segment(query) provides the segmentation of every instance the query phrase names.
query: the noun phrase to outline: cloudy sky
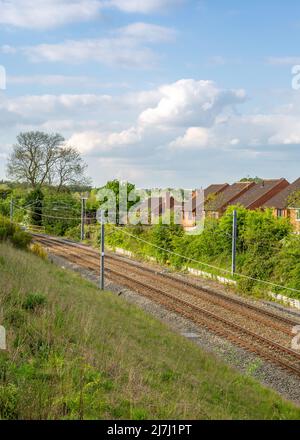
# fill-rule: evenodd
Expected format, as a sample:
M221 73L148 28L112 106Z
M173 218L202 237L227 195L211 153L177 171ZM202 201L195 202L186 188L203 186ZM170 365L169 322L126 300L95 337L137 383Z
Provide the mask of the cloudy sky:
M296 0L253 0L249 2L233 0L0 0L0 88L4 86L4 68L6 72L6 90L0 90L0 179L5 177L5 162L19 131L38 130L62 133L69 143L80 150L89 166L89 172L97 186L113 178L134 181L138 186L197 187L211 183L230 182L248 175L258 175L266 178L285 177L292 181L300 176L300 91L292 87L292 67L300 64L300 3Z

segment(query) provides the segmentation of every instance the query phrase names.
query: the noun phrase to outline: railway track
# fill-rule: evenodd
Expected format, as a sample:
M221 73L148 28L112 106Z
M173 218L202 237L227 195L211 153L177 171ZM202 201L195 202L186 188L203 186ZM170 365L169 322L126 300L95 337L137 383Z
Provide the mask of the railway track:
M184 281L173 275L165 274L113 255L107 255L106 277L110 280L145 296L162 305L169 310L177 313L189 319L198 325L269 361L300 377L300 353L290 349L289 345L292 337L291 329L300 322L274 312L268 311L248 302L216 291L201 287L189 281ZM53 253L63 257L73 263L90 270L99 272L99 254L94 250L86 246L63 240L46 237L41 235L34 234L34 240L45 246Z

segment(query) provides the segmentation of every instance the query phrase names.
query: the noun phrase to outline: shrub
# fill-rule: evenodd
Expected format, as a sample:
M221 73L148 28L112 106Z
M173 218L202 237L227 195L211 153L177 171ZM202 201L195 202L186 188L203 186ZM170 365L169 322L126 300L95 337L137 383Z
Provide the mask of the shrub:
M72 240L76 241L80 241L81 235L81 225L77 225L77 226L67 229L65 233L65 236Z
M10 240L16 247L24 249L28 247L28 246L31 241L31 236L27 233L26 232L21 230L18 226L13 223L11 223L9 219L0 216L0 241L6 240Z
M26 249L30 243L32 239L30 235L23 231L19 230L17 230L13 235L11 238L11 242L17 247L22 249Z
M31 252L41 258L45 260L48 258L48 254L47 253L43 247L37 243L33 243L32 245L31 243L30 250Z
M16 230L16 228L14 224L10 222L7 218L3 217L0 216L0 240L5 240L12 236Z
M278 260L275 269L275 279L278 284L282 284L290 288L295 289L300 289L300 236L291 236L286 239L283 242L282 248L278 255ZM299 298L300 297L299 293L295 292L290 292L289 295Z

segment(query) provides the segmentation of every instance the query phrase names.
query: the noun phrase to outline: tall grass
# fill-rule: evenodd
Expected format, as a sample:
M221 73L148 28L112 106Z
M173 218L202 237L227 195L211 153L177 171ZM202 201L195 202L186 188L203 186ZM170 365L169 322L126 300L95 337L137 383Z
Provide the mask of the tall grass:
M95 286L72 273L61 269L31 253L20 251L3 242L0 246L0 323L7 328L8 350L0 353L0 418L5 419L165 419L299 419L300 411L273 392L264 388L252 379L238 374L178 335L173 334L167 327L137 308L112 294L100 292Z

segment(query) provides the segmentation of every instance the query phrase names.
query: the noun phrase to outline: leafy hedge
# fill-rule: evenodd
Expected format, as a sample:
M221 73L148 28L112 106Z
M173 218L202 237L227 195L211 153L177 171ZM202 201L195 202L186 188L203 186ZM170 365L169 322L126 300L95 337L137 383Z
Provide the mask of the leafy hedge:
M237 272L252 278L269 281L295 289L300 290L300 237L293 235L290 223L288 219L274 217L272 211L250 211L240 206L230 207L220 220L207 219L203 233L199 235L187 235L179 225L165 225L161 224L148 227L141 226L116 228L107 224L106 243L112 247L120 247L129 250L142 257L153 257L158 261L180 269L189 266L215 273L219 275L225 275L222 270L208 268L205 264L215 266L230 271L231 265L232 230L232 211L237 208L238 220L237 259ZM266 290L271 290L266 285L251 279L241 278L239 282L239 288L246 292L255 292L260 294ZM277 291L289 296L300 297L299 293L278 288ZM154 243L155 247L144 242ZM167 252L167 250L174 252L174 254Z

